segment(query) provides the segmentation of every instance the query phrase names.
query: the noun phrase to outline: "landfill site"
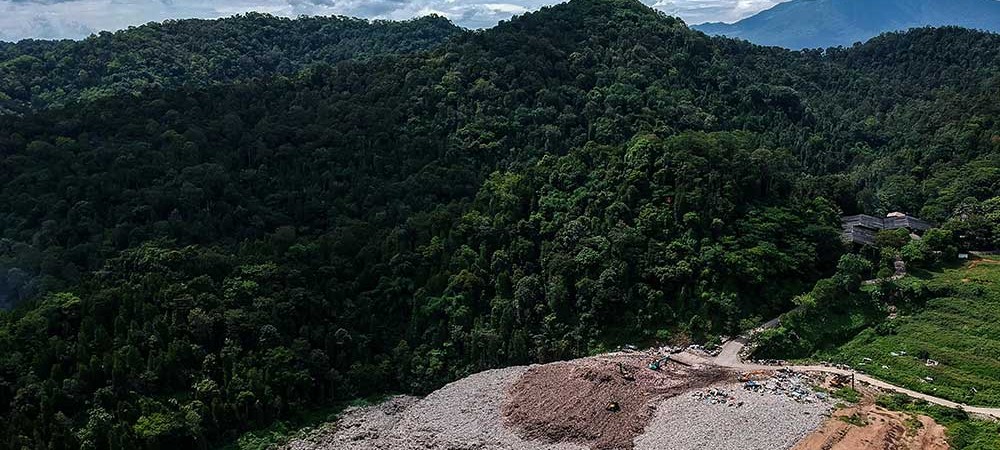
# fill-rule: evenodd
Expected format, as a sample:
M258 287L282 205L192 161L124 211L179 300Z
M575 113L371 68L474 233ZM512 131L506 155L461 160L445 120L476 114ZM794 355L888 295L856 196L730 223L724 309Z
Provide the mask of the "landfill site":
M897 449L948 449L943 429L927 417L911 417L882 410L869 403L838 409L827 393L830 381L825 375L802 373L782 368L744 372L702 362L691 363L668 352L651 350L622 352L564 362L500 369L479 373L450 384L423 398L396 396L376 405L349 409L336 421L309 431L286 445L282 450L368 449L431 449L454 450L490 449L559 450L658 449L781 450L842 450L862 448ZM912 434L903 426L915 419L924 425Z

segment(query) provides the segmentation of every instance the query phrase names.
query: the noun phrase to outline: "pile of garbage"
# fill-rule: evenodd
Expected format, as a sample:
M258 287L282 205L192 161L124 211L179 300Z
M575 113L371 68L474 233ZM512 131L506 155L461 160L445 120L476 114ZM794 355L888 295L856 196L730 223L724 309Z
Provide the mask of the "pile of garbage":
M853 370L853 367L849 365L840 363L832 363L828 361L822 361L820 364L825 367L834 368L844 370ZM863 359L862 362L866 362Z
M740 407L744 405L744 402L737 400L734 393L721 389L712 388L712 389L694 391L691 395L692 398L700 400L704 403L714 405L720 405L732 407Z
M744 389L757 393L770 393L776 395L783 395L801 403L812 403L818 401L822 401L828 399L828 394L821 392L816 392L811 389L812 382L807 375L787 369L779 369L771 379L761 381L750 379L744 383Z
M700 352L708 355L709 356L714 357L718 356L721 351L721 347L716 346L710 350L704 346L695 344L687 346L687 350L694 352Z
M756 365L773 366L781 366L788 365L788 361L779 359L761 359L753 360L744 358L744 360Z

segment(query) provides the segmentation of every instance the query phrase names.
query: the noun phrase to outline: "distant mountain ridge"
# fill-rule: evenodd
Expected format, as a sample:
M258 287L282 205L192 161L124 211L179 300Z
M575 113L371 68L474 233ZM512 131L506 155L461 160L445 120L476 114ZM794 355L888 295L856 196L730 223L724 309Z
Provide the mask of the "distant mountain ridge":
M849 46L857 42L865 41L882 33L926 26L957 26L995 32L1000 31L1000 1L994 0L792 0L735 23L707 23L692 27L708 34L739 38L763 45L779 46L793 49Z

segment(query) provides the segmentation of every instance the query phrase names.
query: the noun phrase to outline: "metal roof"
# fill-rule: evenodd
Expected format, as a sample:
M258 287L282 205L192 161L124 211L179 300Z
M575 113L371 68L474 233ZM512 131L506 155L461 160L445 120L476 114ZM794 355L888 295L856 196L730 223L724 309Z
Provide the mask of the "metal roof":
M845 241L868 245L874 244L877 233L884 230L904 229L921 232L934 227L931 223L909 215L896 213L883 218L862 214L842 217L843 237Z

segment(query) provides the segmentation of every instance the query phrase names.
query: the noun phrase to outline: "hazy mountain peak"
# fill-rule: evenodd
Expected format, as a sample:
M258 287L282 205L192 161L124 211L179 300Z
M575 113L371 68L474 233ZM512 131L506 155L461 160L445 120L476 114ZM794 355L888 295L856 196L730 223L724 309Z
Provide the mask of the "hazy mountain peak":
M791 0L756 15L732 24L710 23L699 25L694 27L706 33L745 39L758 44L779 46L797 49L851 45L856 42L864 41L885 32L903 30L916 27L953 25L991 31L1000 31L1000 1L994 0Z

